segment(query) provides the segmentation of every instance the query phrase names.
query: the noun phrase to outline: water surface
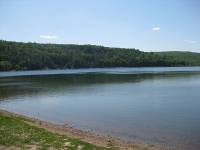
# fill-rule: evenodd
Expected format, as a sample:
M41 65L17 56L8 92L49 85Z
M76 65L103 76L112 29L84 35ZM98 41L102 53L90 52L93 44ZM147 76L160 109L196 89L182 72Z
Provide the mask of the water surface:
M62 70L37 71L15 72L0 72L0 109L5 109L17 113L61 124L67 124L83 130L87 130L103 134L107 134L118 137L161 146L169 147L173 149L189 149L197 150L200 146L200 79L200 67L188 67L172 68L128 68L94 69Z

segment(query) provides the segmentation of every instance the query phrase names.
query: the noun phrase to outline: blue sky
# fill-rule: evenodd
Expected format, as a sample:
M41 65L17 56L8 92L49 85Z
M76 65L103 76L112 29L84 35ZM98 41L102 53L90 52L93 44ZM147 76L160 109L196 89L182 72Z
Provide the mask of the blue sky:
M111 47L134 48L144 51L185 51L200 52L200 0L0 0L0 39L10 41L48 43L71 44L87 44L107 46Z

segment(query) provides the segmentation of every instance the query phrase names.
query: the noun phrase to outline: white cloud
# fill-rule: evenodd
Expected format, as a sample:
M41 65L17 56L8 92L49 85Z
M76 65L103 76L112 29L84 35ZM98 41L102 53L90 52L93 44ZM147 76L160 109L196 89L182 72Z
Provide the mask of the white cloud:
M196 41L188 40L185 41L191 43L196 43Z
M44 38L48 39L57 38L57 36L44 35L41 35L40 38Z
M152 28L153 31L159 31L161 29L159 28L155 27L157 28Z

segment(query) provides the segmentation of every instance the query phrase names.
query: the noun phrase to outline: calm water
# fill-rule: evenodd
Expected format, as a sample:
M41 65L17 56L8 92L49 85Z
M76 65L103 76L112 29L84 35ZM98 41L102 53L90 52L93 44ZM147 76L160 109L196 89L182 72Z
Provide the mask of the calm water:
M200 67L183 67L177 68L125 68L103 69L58 70L40 71L0 72L0 109L5 109L17 113L61 124L66 124L81 129L103 134L107 134L118 137L156 145L168 147L172 149L182 149L199 150L200 146Z

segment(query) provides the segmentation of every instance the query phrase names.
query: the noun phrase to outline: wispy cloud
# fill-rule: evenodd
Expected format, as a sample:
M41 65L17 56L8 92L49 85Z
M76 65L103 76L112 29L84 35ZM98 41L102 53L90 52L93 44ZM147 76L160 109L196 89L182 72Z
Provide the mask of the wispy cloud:
M186 42L192 43L196 43L196 41L192 40L186 40Z
M157 27L156 28L152 28L153 31L159 31L161 29Z
M40 35L40 38L44 38L48 39L57 38L57 36L44 35Z

